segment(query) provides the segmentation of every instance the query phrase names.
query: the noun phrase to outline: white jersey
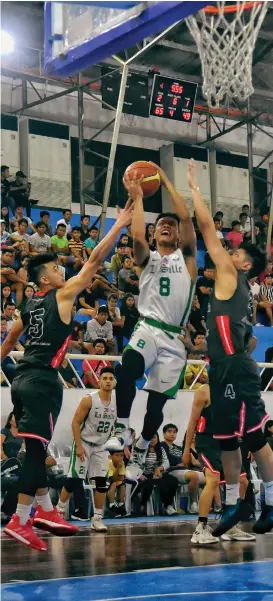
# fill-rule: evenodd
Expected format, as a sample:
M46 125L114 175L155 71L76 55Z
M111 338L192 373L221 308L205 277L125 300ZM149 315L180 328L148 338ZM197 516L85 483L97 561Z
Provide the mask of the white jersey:
M158 251L151 251L148 263L142 272L139 283L139 292L138 309L141 316L173 325L186 325L190 313L195 286L187 269L183 255L179 248L169 255L161 256Z
M86 442L96 445L103 445L109 438L117 416L116 403L116 395L114 390L111 395L111 400L108 406L105 407L99 396L99 391L91 393L92 401L92 407L83 423L81 425L81 439Z

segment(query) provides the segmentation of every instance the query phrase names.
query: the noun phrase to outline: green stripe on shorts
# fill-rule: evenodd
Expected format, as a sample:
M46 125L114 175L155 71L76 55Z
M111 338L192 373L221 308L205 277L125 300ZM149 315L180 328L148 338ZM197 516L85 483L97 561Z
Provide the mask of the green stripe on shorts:
M69 473L71 470L71 477L78 477L78 474L75 469L75 465L77 457L76 452L76 447L75 440L73 440L72 449L69 466Z

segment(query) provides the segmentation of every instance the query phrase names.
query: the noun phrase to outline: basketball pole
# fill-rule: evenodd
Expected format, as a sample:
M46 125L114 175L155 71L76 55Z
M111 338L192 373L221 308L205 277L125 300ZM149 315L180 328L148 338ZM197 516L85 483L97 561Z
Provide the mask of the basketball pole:
M273 163L270 163L269 169L270 177L271 191L269 204L270 206L267 237L267 251L269 255L269 251L271 244L271 240L273 228Z
M248 160L248 169L249 191L249 204L250 208L251 228L251 237L252 243L255 243L256 236L255 235L255 225L253 216L254 206L254 191L253 168L253 135L252 122L250 119L250 101L248 98L248 117L249 119L247 123L247 138Z
M79 73L78 78L78 132L79 164L79 185L80 207L80 213L82 217L85 213L85 201L83 192L84 186L84 105L83 94L82 79L82 75L83 74Z

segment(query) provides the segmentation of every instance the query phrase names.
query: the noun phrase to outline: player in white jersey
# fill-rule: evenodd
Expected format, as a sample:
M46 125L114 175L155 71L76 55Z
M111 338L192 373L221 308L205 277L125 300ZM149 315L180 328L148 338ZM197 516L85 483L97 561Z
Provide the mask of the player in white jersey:
M123 353L122 365L116 369L117 381L117 408L118 416L114 438L110 439L106 446L110 450L121 448L122 440L126 440L126 430L128 428L130 412L136 391L135 381L142 378L146 369L151 368L145 389L149 391L146 413L142 433L135 446L132 460L128 465L126 476L133 480L139 477L142 472L142 466L149 443L163 421L163 408L168 398L175 397L183 378L186 362L187 352L182 341L178 338L187 322L194 292L196 276L196 238L190 214L183 199L175 189L163 170L156 166L160 173L162 183L166 186L171 198L175 213L163 213L158 215L155 225L155 238L157 250L152 253L145 238L145 224L141 180L125 178L124 183L129 195L134 201L132 225L135 261L140 270L138 309L141 317L129 342Z
M95 479L96 487L94 499L95 505L94 516L91 523L91 528L97 531L106 531L107 527L102 523L102 513L107 491L108 453L103 447L111 434L116 418L116 399L113 390L116 383L114 371L111 367L105 367L100 371L99 386L99 391L88 394L82 399L72 421L72 429L74 437L67 480L61 492L57 508L62 514L65 510L65 506L72 493L79 484L79 479Z

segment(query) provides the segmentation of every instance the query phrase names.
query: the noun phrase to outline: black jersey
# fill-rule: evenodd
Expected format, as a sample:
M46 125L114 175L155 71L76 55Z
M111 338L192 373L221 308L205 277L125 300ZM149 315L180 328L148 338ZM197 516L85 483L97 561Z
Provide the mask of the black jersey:
M211 405L207 406L209 407L204 407L202 411L196 427L196 432L198 435L201 434L207 434L213 435L213 429L212 416Z
M62 361L66 352L72 332L72 319L69 325L62 322L59 313L56 297L57 289L53 289L44 294L40 293L36 294L34 298L29 300L26 304L21 315L22 320L25 327L25 335L26 337L24 355L18 364L19 368L24 366L37 367L44 369L58 368Z
M238 271L237 287L232 297L228 300L218 300L215 295L215 291L211 294L207 318L208 332L207 340L209 357L212 362L232 355L244 353L247 349L252 333L253 298L249 283L246 276L243 272Z

